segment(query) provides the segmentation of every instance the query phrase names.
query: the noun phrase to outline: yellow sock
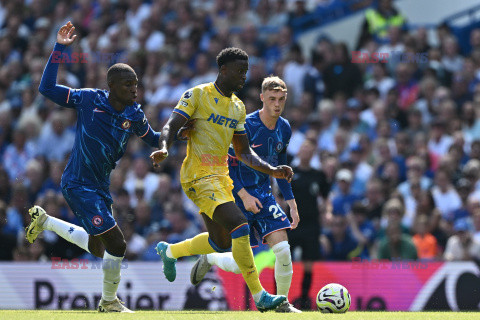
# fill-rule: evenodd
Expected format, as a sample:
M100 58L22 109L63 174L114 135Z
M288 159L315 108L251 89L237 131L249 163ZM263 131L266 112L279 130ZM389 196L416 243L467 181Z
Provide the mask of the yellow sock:
M186 256L196 255L203 254L207 254L215 252L215 251L212 247L208 241L209 235L207 232L198 235L193 238L185 240L181 242L169 245L172 255L175 258Z
M233 257L237 264L250 291L253 295L263 290L263 288L259 280L259 277L254 261L253 253L250 246L250 242L249 235L245 235L237 238L232 238L232 253Z

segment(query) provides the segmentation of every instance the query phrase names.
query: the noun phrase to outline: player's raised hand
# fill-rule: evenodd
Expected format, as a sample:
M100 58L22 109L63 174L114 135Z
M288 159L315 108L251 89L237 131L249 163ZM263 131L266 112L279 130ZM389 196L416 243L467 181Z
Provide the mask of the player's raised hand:
M194 130L194 125L196 121L196 119L191 119L182 127L181 127L177 134L177 139L180 140L185 141L183 140L188 140L192 131Z
M154 165L155 166L159 164L161 162L166 158L168 157L168 151L165 149L159 149L161 150L154 151L150 156Z
M73 35L75 28L71 22L69 20L69 22L61 27L57 34L57 43L59 43L67 46L74 42L75 38L76 40L76 35Z
M276 167L275 167L272 173L272 176L279 179L285 179L290 183L293 176L293 171L291 167L285 165L281 165Z

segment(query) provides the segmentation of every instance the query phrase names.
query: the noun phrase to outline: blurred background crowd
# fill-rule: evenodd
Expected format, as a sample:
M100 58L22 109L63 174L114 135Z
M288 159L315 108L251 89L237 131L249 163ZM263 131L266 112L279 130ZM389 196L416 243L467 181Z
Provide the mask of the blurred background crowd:
M390 0L381 0L365 13L364 22L360 25L356 49L334 41L327 35L320 35L309 51L297 42L299 18L339 5L340 0L204 0L182 1L156 0L89 0L67 1L33 0L0 0L0 260L48 260L52 257L89 258L82 250L49 232L30 246L24 238L24 228L29 221L28 208L35 204L43 206L49 214L74 223L78 223L61 195L60 180L74 141L76 116L73 110L63 109L38 94L39 81L61 25L70 19L76 28L77 40L68 50L88 54L87 63L64 63L59 72L58 83L77 88L86 87L106 88L106 70L114 61L92 58L99 54L115 54L116 59L134 66L139 78L138 98L153 128L159 131L184 91L192 86L216 80L215 56L225 47L236 46L248 51L250 66L247 83L238 95L244 102L249 113L261 107L260 86L264 77L271 74L281 76L288 84L288 99L284 116L290 121L293 133L288 149L289 163L299 173L292 182L301 220L298 230L290 234L295 259L314 260L389 259L468 260L480 258L480 122L477 118L480 111L480 28L472 31L465 52L447 24L440 24L433 31L437 40L432 44L425 28L412 28ZM153 168L148 157L151 151L140 139L132 138L126 153L111 175L111 192L114 199L114 214L127 240L127 260L158 260L154 247L158 241L178 242L199 233L204 227L196 208L180 190L179 173L187 145L179 141L159 168ZM373 52L390 54L379 63L350 63L353 50L372 56ZM279 203L288 210L275 187Z

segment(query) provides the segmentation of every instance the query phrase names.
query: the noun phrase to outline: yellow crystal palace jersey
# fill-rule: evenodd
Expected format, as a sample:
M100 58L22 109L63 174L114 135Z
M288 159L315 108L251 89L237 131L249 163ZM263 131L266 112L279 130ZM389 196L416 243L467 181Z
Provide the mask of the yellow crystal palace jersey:
M188 119L196 119L193 132L191 132L187 147L187 155L182 165L181 172L181 183L185 183L205 177L215 175L228 176L228 169L227 156L229 147L234 134L247 134L244 127L246 115L245 107L242 101L238 97L233 94L229 97L224 96L217 86L213 83L207 83L195 87L186 91L173 111L183 116Z

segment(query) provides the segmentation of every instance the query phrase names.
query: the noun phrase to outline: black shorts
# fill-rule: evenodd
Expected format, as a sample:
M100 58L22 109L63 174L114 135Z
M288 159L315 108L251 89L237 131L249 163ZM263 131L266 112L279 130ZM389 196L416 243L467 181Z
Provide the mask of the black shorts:
M302 250L301 259L303 261L313 261L321 259L319 238L320 234L320 227L317 225L308 225L304 225L297 228L288 232L289 243L292 251L292 257L295 248L299 246Z

